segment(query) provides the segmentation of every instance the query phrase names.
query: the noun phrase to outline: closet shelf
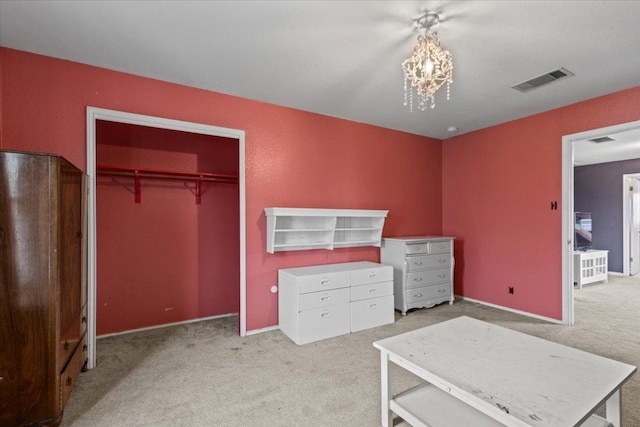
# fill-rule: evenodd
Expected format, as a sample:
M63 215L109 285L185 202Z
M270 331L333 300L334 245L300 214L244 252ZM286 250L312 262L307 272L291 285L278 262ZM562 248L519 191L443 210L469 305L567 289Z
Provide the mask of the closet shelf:
M141 202L141 182L142 178L161 179L185 181L195 181L195 192L196 204L200 205L201 201L202 188L201 184L203 181L208 182L216 182L237 184L239 179L235 176L229 175L199 172L182 172L156 169L124 167L103 165L97 165L96 169L97 175L128 176L134 177L135 199L136 204Z

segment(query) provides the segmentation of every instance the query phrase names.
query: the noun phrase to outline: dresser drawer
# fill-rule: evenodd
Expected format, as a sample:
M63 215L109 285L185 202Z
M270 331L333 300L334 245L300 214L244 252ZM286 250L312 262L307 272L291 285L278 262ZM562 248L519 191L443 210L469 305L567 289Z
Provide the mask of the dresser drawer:
M298 339L294 341L299 345L350 333L350 316L349 311L350 307L350 303L344 303L322 308L301 311L298 316L299 332Z
M78 317L64 330L60 330L60 340L58 344L58 369L61 370L68 362L80 340L87 330L87 306L84 304Z
M383 266L370 269L357 270L351 272L351 286L357 286L367 284L377 283L389 281L393 281L393 268L390 266Z
M394 308L394 301L393 294L381 297L364 300L351 303L351 332L359 331L387 324L393 323L395 319Z
M416 243L414 244L407 244L405 247L405 253L408 255L423 254L427 254L428 252L428 243Z
M314 292L298 295L298 311L324 307L342 303L348 303L350 300L350 295L349 288L342 288L325 291Z
M390 295L393 295L393 281L387 281L389 282L371 284L367 285L362 285L351 288L351 294L350 299L352 302L367 299Z
M408 273L407 276L406 288L408 289L412 288L423 287L427 285L441 283L451 283L451 268L441 268L443 269L426 270Z
M60 375L59 385L60 389L60 409L63 409L69 398L72 389L82 369L86 362L88 357L87 336L85 334L69 361L69 362Z
M443 267L450 267L451 263L451 257L447 254L440 255L429 255L415 256L407 257L406 261L407 267L407 271L415 271L432 268Z
M81 337L80 330L80 325L74 325L74 327L69 329L69 330L61 335L61 339L58 346L59 362L58 368L61 369L67 364L74 351L77 347L79 343Z
M428 253L431 254L450 254L451 252L451 246L450 242L446 241L442 241L440 242L431 242L427 243L428 249Z
M405 291L405 300L409 303L430 299L451 296L451 284L442 284L440 285L434 285L425 287L417 288Z
M339 288L348 287L350 277L349 272L337 272L332 273L304 276L299 277L297 281L299 294Z

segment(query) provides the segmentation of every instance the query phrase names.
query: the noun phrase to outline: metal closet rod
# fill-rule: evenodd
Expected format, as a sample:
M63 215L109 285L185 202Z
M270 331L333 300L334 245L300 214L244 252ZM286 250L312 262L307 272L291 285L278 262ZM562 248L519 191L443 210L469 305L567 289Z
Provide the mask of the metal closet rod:
M197 172L184 172L145 168L124 167L103 165L97 165L97 173L104 175L138 176L142 177L157 178L161 179L194 180L226 182L235 183L239 182L237 176L211 173Z
M202 189L201 185L202 181L229 183L238 183L238 177L231 175L196 172L182 172L162 170L157 169L124 167L101 165L96 165L97 174L104 175L129 176L134 177L135 203L141 203L141 195L142 191L141 178L181 180L186 180L195 181L195 197L197 205L201 204Z

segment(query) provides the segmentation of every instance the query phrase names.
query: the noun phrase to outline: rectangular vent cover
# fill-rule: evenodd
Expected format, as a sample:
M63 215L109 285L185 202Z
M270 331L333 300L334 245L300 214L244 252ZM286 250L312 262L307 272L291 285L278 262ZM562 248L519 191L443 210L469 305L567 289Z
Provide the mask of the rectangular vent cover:
M560 69L535 77L529 80L516 85L512 86L512 88L525 93L556 81L562 79L573 76L575 75L564 68L560 68Z
M614 141L616 140L610 137L606 136L604 137L600 137L587 140L594 143L601 143Z

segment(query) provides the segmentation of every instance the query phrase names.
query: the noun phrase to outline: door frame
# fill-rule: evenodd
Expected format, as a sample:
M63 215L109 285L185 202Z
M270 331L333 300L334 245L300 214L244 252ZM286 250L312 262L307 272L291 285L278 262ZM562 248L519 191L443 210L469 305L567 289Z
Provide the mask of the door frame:
M573 168L574 142L587 139L591 139L640 128L640 120L591 130L573 134L563 135L562 140L562 232L561 238L562 252L562 323L568 325L574 325L573 282L573 246L574 198L574 173Z
M632 179L640 180L640 173L633 173L631 174L623 174L623 247L623 275L628 276L631 274L629 262L628 260L631 256L631 243L629 239L630 235L630 227L629 223L630 219L628 215L629 206L628 181Z
M177 120L131 113L88 106L86 110L86 163L87 185L87 282L88 340L89 344L87 369L95 368L96 360L96 312L97 278L96 272L97 262L96 235L96 121L100 120L158 128L237 139L239 148L239 217L240 231L239 235L240 243L240 287L239 330L240 336L246 336L246 198L245 175L245 131Z

